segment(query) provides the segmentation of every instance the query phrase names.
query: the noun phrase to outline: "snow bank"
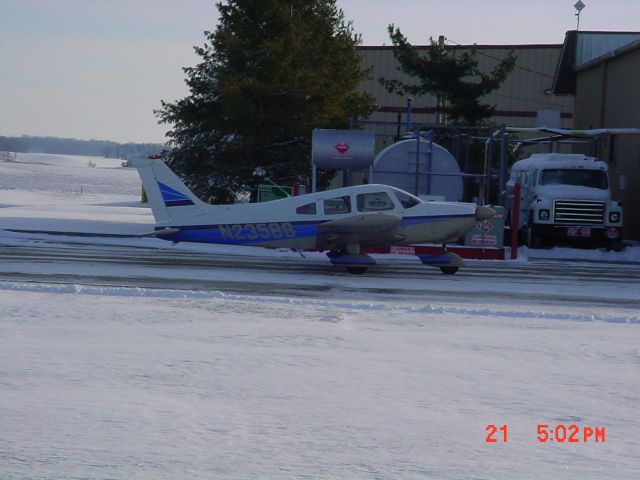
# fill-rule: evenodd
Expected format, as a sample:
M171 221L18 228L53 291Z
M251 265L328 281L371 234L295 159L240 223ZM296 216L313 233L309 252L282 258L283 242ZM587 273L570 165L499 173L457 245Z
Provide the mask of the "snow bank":
M485 307L481 306L458 306L431 304L401 305L379 302L356 302L339 300L271 297L263 295L247 295L231 294L219 291L209 291L149 288L91 286L76 284L35 284L15 282L0 282L0 291L33 292L114 297L172 299L221 299L240 302L259 302L286 306L305 307L309 306L318 307L324 306L349 311L371 311L386 315L391 319L408 314L422 314L452 316L476 316L492 318L537 319L582 322L595 322L640 324L640 315L629 314L617 315L599 313L567 313L562 311L544 310L531 310L527 308L511 308L504 306Z

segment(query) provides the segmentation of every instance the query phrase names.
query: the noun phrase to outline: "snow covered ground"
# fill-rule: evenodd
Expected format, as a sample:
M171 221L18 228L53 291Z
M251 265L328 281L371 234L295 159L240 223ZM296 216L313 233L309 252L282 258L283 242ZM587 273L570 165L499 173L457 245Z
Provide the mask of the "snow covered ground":
M628 264L629 278L594 281L571 277L514 279L517 268L536 263L523 255L517 262L503 262L511 280L503 282L480 273L447 279L443 276L409 278L335 276L315 270L312 276L286 272L149 267L97 264L93 269L111 275L167 275L176 281L170 289L44 281L16 281L6 273L89 269L87 264L29 261L0 266L0 478L15 479L404 478L483 479L640 479L640 327L638 265ZM20 154L17 163L0 163L0 229L136 234L153 229L150 211L140 205L138 175L113 160ZM535 254L573 259L571 263L558 262L558 269L590 269L589 259L638 262L637 246L619 254L558 249ZM186 287L189 279L215 275L225 280L264 282L263 293L231 294L226 291ZM331 295L288 297L269 292L268 283L302 282L334 286ZM537 441L538 424L577 426L582 429L579 443ZM433 283L436 294L372 296L356 289L357 284L404 289L425 281ZM0 231L0 250L40 245L52 236ZM167 246L158 239L72 237L74 241L104 245ZM182 252L265 256L264 250L178 245ZM508 441L486 442L489 424L508 427ZM606 427L606 442L582 441L585 427ZM499 287L507 293L501 300L482 294ZM273 251L270 258L289 262L289 253ZM554 292L566 295L561 303L546 301ZM313 265L326 259L312 254L306 261Z

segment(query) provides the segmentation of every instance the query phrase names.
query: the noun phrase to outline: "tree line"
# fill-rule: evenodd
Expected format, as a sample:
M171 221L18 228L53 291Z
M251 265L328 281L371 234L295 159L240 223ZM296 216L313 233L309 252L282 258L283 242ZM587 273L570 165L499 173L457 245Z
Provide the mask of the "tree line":
M163 144L143 143L118 143L113 141L95 140L83 140L72 138L44 137L39 136L0 136L0 151L27 153L42 153L76 155L99 156L111 158L127 159L155 154L164 148Z

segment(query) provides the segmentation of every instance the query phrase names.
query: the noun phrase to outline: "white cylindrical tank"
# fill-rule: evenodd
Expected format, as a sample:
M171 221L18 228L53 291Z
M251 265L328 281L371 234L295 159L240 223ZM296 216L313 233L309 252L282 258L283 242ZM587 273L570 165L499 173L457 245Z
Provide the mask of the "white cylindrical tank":
M400 141L386 148L379 153L374 160L370 182L390 185L420 196L428 195L435 196L443 196L446 201L461 201L463 196L463 181L458 163L448 150L436 143L421 138L419 145L416 139L409 139ZM418 175L418 192L416 192L416 171ZM419 163L416 168L416 158L419 158Z

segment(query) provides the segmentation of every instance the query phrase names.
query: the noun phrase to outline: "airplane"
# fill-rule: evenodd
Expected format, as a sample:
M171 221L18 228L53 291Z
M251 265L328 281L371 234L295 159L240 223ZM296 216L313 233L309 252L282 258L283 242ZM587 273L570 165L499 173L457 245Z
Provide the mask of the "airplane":
M326 251L332 265L345 267L350 274L361 274L376 263L374 258L362 251L366 248L427 243L443 244L443 251L437 255L418 255L423 264L439 267L444 274L455 274L463 263L460 257L446 250L446 244L462 236L479 222L494 216L496 212L492 208L471 203L451 202L426 202L409 193L391 186L375 184L352 186L259 203L222 205L209 205L195 196L161 159L144 158L129 161L129 165L137 169L149 201L156 224L154 231L141 235L155 237L174 242L189 242L283 248L299 251Z

